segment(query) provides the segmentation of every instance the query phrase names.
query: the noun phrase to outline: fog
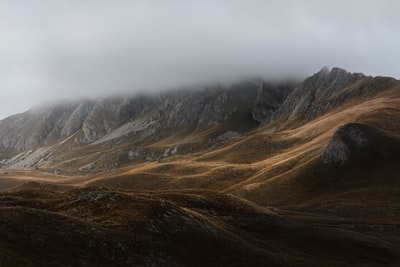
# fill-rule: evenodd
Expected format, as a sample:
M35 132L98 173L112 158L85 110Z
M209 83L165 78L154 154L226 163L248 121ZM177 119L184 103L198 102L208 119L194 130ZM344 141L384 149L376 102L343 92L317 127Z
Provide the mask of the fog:
M356 72L363 72L369 75L382 75L400 78L400 63L398 52L400 45L400 5L398 1L382 0L327 1L307 0L301 1L213 0L194 1L184 0L147 0L141 1L107 0L0 0L0 91L0 118L26 110L39 103L58 99L102 96L117 93L133 93L217 81L223 82L249 75L267 78L304 77L317 71L324 66L332 67L337 66Z

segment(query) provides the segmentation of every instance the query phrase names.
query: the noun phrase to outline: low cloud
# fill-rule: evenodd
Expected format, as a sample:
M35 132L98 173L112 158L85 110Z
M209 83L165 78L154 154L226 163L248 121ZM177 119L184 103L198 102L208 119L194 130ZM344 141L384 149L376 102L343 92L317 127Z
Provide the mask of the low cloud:
M0 106L0 117L22 111L40 102L60 98L91 97L116 93L130 93L167 88L208 81L226 81L240 76L257 75L265 78L309 75L325 65L342 67L352 71L375 75L400 76L400 62L397 58L397 52L400 42L397 26L400 22L397 12L400 8L398 1L298 1L227 1L167 1L155 0L151 1L51 0L26 1L18 0L3 0L0 12L0 35L0 86L2 94Z

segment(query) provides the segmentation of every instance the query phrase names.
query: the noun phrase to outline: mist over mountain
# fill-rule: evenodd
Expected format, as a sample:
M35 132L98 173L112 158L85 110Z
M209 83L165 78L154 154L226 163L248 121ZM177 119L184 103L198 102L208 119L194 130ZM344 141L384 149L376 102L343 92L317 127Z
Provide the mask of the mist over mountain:
M294 77L303 79L324 65L340 67L353 70L361 70L368 75L384 75L399 78L400 66L394 55L400 45L397 26L400 22L396 10L400 9L398 1L339 1L324 3L315 0L309 1L233 1L155 1L57 1L43 0L33 3L5 0L0 12L3 22L0 26L3 41L0 46L0 85L2 96L0 102L0 118L21 112L34 105L56 99L107 96L114 94L157 91L213 81L225 82L251 75L257 75L266 79Z
M397 83L394 79L384 77L384 84L371 88L371 84L378 83L376 78L359 73L351 73L339 68L329 69L325 67L318 72L302 81L277 81L269 82L258 78L243 81L226 86L220 85L203 86L196 89L184 89L148 94L132 94L83 100L55 102L44 106L38 106L23 113L8 117L0 121L0 142L3 167L42 167L49 168L62 159L64 154L81 149L105 145L125 144L126 148L109 153L108 158L113 158L115 153L131 158L158 160L171 152L190 153L210 147L220 140L242 135L274 122L281 122L276 128L299 126L323 115L333 109L356 97L361 101L376 94L380 91ZM183 149L178 146L169 146L162 150L154 149L154 144L180 136L186 136L200 133L206 134L201 139L182 144ZM97 166L101 171L112 165L118 166L123 162L109 162L104 166ZM83 162L81 168L87 165Z
M258 0L151 1L61 0L2 0L0 13L0 266L214 266L353 267L400 266L400 62L397 57L400 44L400 2L393 0L339 0L333 1L299 0L266 1Z

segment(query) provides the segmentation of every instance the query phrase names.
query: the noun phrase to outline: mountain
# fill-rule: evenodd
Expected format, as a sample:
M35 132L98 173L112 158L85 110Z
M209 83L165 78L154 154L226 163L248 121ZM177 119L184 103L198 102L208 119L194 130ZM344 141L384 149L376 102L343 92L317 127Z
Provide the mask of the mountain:
M222 138L231 134L238 135L256 128L266 112L273 112L281 105L293 88L291 84L265 85L263 81L245 81L226 88L220 87L205 88L190 90L173 91L156 95L139 95L73 102L62 102L51 106L34 109L6 118L0 122L0 137L2 156L4 166L15 167L47 167L63 153L67 144L67 150L108 143L112 144L116 142L128 142L141 148L147 147L147 144L177 135L189 135L193 133L208 131L209 137L213 134ZM164 151L156 153L150 151L152 159L160 158ZM131 155L139 154L146 158L145 154L134 150Z
M220 85L147 94L56 103L11 116L0 122L0 156L3 172L0 176L0 229L8 235L0 239L0 265L41 265L51 263L63 266L73 265L204 266L394 266L400 265L400 179L400 81L389 77L373 77L336 68L324 68L302 81L267 81L260 79L250 79L227 86ZM26 254L25 259L16 260L16 255ZM67 249L74 257L64 256Z
M57 103L51 106L38 108L6 118L0 122L0 132L1 158L4 167L32 168L37 167L51 168L62 160L67 152L78 150L83 147L119 143L129 144L136 149L127 151L117 150L118 155L124 154L131 158L140 158L158 160L170 151L179 151L183 153L189 148L191 152L211 147L216 141L243 134L271 122L296 118L299 122L303 123L323 114L348 100L354 95L365 98L363 90L370 94L375 93L369 88L363 88L363 83L370 83L372 78L359 74L353 74L334 67L330 72L325 68L300 83L290 82L279 82L271 83L258 79L241 82L228 87L217 86L190 90L180 90L151 95L139 95ZM166 138L189 136L204 133L204 136L198 138L174 147L153 146ZM93 168L96 169L109 169L111 165ZM112 163L118 165L123 162L116 161ZM94 156L92 162L96 161Z
M111 169L113 165L119 166L133 160L158 160L173 153L186 154L211 148L222 140L240 136L270 123L279 123L278 128L283 129L300 126L350 101L363 101L394 85L396 81L389 78L371 78L358 73L350 73L338 68L324 69L301 82L276 82L272 83L258 79L245 81L226 87L221 86L173 91L158 94L125 96L72 102L61 102L49 106L32 109L24 113L8 117L0 122L0 154L2 167L21 168L69 169L63 162L69 161L84 150L87 158L80 164L72 164L73 169L80 169L85 171L98 171ZM106 159L99 159L99 153L108 147L114 147L118 144L119 149L110 150ZM103 158L105 153L100 153ZM384 81L381 86L380 80Z

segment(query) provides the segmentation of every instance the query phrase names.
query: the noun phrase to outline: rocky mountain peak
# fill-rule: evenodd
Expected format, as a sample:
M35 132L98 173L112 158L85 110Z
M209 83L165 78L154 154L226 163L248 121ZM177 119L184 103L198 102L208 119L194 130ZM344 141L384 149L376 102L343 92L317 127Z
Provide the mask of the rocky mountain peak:
M324 67L318 72L307 78L301 83L290 93L277 113L281 116L287 115L291 118L298 117L302 117L303 120L308 121L344 102L350 95L343 95L339 98L333 100L332 95L337 94L347 87L365 78L364 74L356 73L350 73L343 69L335 67L330 70L326 67Z
M322 75L322 74L326 75L329 74L330 70L327 66L323 66L325 67L322 67L318 73Z

